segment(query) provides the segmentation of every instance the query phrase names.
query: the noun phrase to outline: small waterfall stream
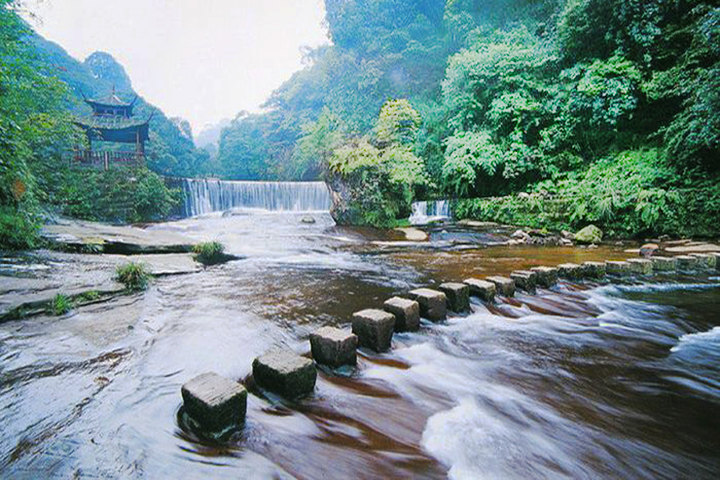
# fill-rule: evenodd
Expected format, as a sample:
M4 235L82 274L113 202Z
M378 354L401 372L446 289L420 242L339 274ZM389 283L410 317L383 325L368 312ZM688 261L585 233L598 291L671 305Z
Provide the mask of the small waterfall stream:
M260 209L270 211L290 211L294 212L313 211L327 211L330 207L330 198L327 186L322 182L275 182L253 181L225 181L210 179L183 179L182 184L184 196L184 216L194 216L237 208Z
M435 201L420 201L412 203L412 214L409 220L413 225L422 225L437 219L449 218L451 214L450 209L450 202L447 200L437 200Z

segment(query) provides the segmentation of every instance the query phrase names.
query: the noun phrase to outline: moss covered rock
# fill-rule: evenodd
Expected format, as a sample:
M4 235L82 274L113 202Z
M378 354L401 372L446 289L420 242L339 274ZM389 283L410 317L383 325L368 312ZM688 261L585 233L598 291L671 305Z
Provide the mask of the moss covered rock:
M591 224L582 229L576 233L574 237L576 242L586 244L591 244L598 243L602 240L603 234L602 230L595 226Z

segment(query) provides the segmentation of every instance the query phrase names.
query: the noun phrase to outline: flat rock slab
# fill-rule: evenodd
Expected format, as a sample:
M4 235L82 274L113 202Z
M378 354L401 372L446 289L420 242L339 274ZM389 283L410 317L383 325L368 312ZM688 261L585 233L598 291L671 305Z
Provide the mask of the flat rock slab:
M489 302L493 301L497 291L495 284L491 282L473 278L469 278L463 282L469 286L470 295L479 297L483 301Z
M716 269L717 265L717 256L713 254L707 253L694 253L690 255L698 258L700 264L705 267L711 269Z
M540 266L531 268L531 271L537 273L537 285L546 288L550 288L556 284L558 279L559 272L558 268L545 266Z
M589 278L594 278L598 279L604 277L606 274L606 264L603 262L597 262L590 261L582 263L582 276Z
M398 332L409 331L415 331L419 329L420 321L420 306L418 302L409 299L398 297L392 297L384 302L383 307L385 311L394 315L395 321L394 330Z
M675 257L677 264L679 270L698 270L700 263L698 258L690 255L683 255Z
M623 261L606 261L606 267L607 273L611 275L622 276L627 276L632 274L632 267L630 263Z
M408 227L406 228L396 228L395 230L403 234L407 241L418 242L426 242L429 238L428 234L422 230L414 227Z
M653 265L653 270L658 272L663 271L675 271L677 268L677 260L673 257L669 257L653 256L649 258Z
M176 253L192 252L193 242L188 238L176 233L159 230L145 229L129 226L115 226L94 222L66 219L62 219L56 224L44 226L41 233L46 239L65 245L72 249L90 249L105 253L126 254Z
M311 352L313 357L317 363L327 365L333 367L339 367L345 365L355 365L357 360L356 350L358 345L358 337L352 333L332 327L327 326L317 330L310 335Z
M360 346L371 349L377 352L383 352L390 349L395 323L395 316L388 312L382 310L370 309L366 309L353 314L352 323L352 332L357 335Z
M432 321L440 321L446 319L447 315L447 297L443 292L426 288L422 288L410 291L408 296L419 303L421 316Z
M583 269L581 265L570 263L558 265L558 276L562 278L569 279L578 279L582 278L583 274Z
M645 259L637 259L628 259L627 261L630 265L631 270L634 274L641 275L650 275L653 271L653 264L651 260Z
M469 286L465 284L461 283L448 282L442 284L437 288L446 295L448 308L453 311L459 313L466 311L470 309L469 294Z
M181 389L185 412L203 427L216 431L228 427L242 424L245 420L247 407L247 392L243 385L233 380L221 376L212 372L199 375L183 385Z
M515 282L510 278L498 276L493 276L491 277L487 277L486 280L494 284L496 288L497 293L504 296L511 297L514 295L515 289Z
M703 243L697 243L695 244L686 244L679 246L674 246L668 247L664 250L671 253L680 253L684 254L697 253L703 253L720 252L720 246L715 244Z
M316 368L312 360L298 355L291 351L279 350L274 350L264 354L253 361L253 376L256 382L260 387L288 398L293 398L308 394L313 391L316 381L317 373Z
M532 293L536 291L536 288L538 275L536 272L520 270L519 271L515 271L510 274L510 277L514 282L517 288L521 289L527 292Z

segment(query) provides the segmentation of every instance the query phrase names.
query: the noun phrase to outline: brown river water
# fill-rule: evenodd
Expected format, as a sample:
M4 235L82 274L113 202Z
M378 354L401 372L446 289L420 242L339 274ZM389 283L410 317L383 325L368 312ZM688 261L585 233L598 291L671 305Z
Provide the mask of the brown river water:
M224 217L216 214L157 225L150 228L180 232L195 239L222 241L230 252L248 257L197 273L157 278L146 293L78 309L61 317L37 317L0 324L0 478L269 478L332 479L441 478L472 479L525 478L720 478L720 278L711 274L654 276L643 280L573 284L564 282L534 295L520 294L488 306L475 301L472 312L437 324L423 322L420 332L395 334L392 351L382 354L361 350L357 369L338 373L321 370L313 396L291 403L253 390L248 400L247 425L227 439L209 439L187 427L180 412L180 386L195 375L211 370L242 382L250 375L252 359L278 344L302 354L309 352L308 333L322 325L348 326L353 311L379 306L387 298L416 287L541 265L628 257L618 246L587 249L568 247L494 246L508 231L434 227L429 244L410 244L377 232L337 228L327 213L314 213L317 224L300 224L302 214L257 213Z

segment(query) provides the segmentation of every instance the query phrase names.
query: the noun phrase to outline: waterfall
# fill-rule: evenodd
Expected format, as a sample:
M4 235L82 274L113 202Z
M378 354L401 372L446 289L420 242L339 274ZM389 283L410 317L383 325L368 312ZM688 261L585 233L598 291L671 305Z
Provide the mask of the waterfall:
M435 201L424 201L414 202L412 205L412 214L409 220L413 224L424 224L431 221L450 217L450 204L448 200L439 200Z
M331 203L327 186L322 182L274 182L252 181L225 181L209 179L183 179L184 207L184 215L192 216L238 208L260 209L270 211L290 211L294 212L311 211L328 211Z

